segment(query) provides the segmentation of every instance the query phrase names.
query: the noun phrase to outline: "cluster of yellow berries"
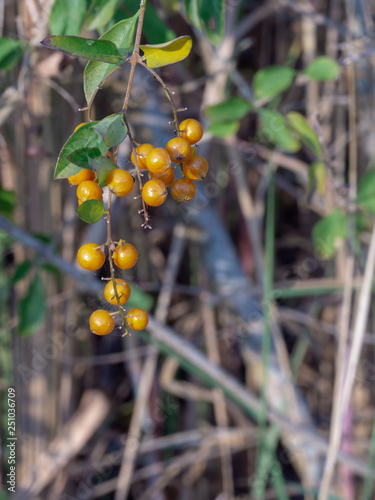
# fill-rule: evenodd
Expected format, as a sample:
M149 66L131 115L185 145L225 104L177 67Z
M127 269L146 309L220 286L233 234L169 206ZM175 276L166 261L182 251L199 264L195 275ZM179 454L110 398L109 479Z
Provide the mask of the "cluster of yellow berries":
M186 119L179 126L180 136L172 139L166 144L165 148L155 147L151 144L146 143L139 145L136 149L138 169L148 171L149 179L143 186L141 194L145 203L150 206L159 206L165 202L168 194L167 187L171 187L172 198L180 202L188 202L196 196L196 187L193 181L200 181L206 177L208 170L208 164L204 157L196 155L197 148L196 143L202 138L203 132L201 124L196 119ZM71 185L77 185L77 196L79 205L88 200L102 200L102 188L98 185L95 172L88 169L82 169L78 174L68 178ZM134 185L134 179L127 170L116 168L108 173L106 184L111 192L120 198L130 194ZM174 170L178 164L181 166L183 177L175 180ZM135 167L134 153L131 153L131 161Z
M208 163L204 158L196 155L197 148L196 144L202 138L203 132L202 126L196 119L186 119L179 125L179 136L172 139L166 144L165 148L155 147L151 144L142 144L136 147L137 163L139 170L148 170L149 180L143 185L141 195L146 205L153 206L158 206L165 202L168 194L167 187L171 187L172 198L180 202L188 202L196 196L196 187L193 181L200 181L206 177L208 169ZM92 170L83 168L75 175L68 178L70 185L77 185L77 196L79 205L89 200L102 200L102 189L99 185L96 173ZM128 171L119 168L115 168L107 174L106 184L110 191L118 197L123 197L131 193L134 185L134 179ZM85 269L94 271L100 269L105 261L104 247L94 243L86 243L79 250L77 255L78 263ZM113 263L120 269L130 269L137 263L138 253L134 246L120 239L117 245L111 244L108 249L112 254ZM130 286L125 280L113 278L109 280L104 290L104 297L111 304L121 308L130 299ZM90 318L90 327L92 332L101 335L105 335L113 331L115 324L113 317L118 312L112 313L101 309L93 312ZM132 308L125 316L127 326L138 331L144 329L148 323L148 317L147 312L140 308ZM174 168L178 165L182 168L183 178L175 180ZM135 167L136 164L133 152L130 159Z
M179 136L172 139L166 144L165 148L157 147L147 143L139 145L136 149L138 169L143 170L148 170L149 179L142 188L142 197L145 203L150 206L159 206L165 202L168 194L167 187L171 186L171 195L178 202L188 202L196 196L196 187L193 181L199 181L206 177L208 169L208 163L204 158L196 155L197 148L196 143L203 137L203 130L201 125L196 119L185 119L179 126ZM178 164L182 167L183 178L175 180L174 167L172 163ZM135 160L133 152L130 159L135 166Z
M94 271L100 269L103 265L105 261L104 247L94 243L86 243L78 249L77 259L79 264L85 269ZM135 265L138 259L138 253L135 247L129 243L120 240L113 250L109 249L112 253L112 257L115 265L121 269L130 269ZM104 289L104 298L112 305L122 306L129 300L131 292L129 284L125 281L121 279L115 279L115 285L112 280L109 280ZM105 335L113 331L115 324L113 317L114 313L110 313L106 310L100 309L92 313L90 317L90 327L93 333L100 335ZM148 315L146 311L140 308L132 308L126 315L126 321L128 326L134 330L142 330L148 325Z
M96 173L89 169L82 169L79 173L68 178L69 184L77 186L77 196L79 205L89 200L102 200L102 189L98 184ZM85 269L94 271L100 269L105 261L104 247L94 243L87 243L80 247L77 256L78 263ZM108 188L118 197L124 197L132 191L134 184L134 179L126 170L115 168L108 173L106 183ZM116 285L110 279L104 288L104 298L112 305L122 306L129 300L131 292L129 284L121 279L115 279ZM138 258L138 253L133 245L120 240L112 253L113 262L121 269L129 269L136 265ZM105 335L111 333L115 327L115 321L113 317L118 312L112 313L100 308L92 313L89 321L91 331L98 335ZM140 308L133 308L125 315L127 326L136 331L144 330L148 323L148 315L146 311ZM82 124L75 129L79 128Z

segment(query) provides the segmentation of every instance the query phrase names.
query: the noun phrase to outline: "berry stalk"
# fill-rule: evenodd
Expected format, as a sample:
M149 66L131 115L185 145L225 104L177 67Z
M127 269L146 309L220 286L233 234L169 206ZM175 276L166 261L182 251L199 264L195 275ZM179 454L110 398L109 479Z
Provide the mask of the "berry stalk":
M169 100L170 101L173 113L175 126L176 128L176 136L179 137L180 135L178 115L178 110L173 97L173 93L168 87L158 73L155 72L155 71L142 61L140 59L139 64L151 73L163 87Z
M133 138L128 121L126 115L125 109L123 115L125 124L127 128L128 136L130 141L133 154L135 167L138 179L140 192L142 193L142 189L143 185L142 180L142 175L139 168L136 148L136 144ZM148 224L149 218L147 206L143 198L142 199L142 203L143 209L139 212L143 214L144 218L144 222L141 226L146 229L148 228L151 229L151 226Z
M111 233L111 223L110 219L111 207L111 191L109 191L109 195L107 211L107 240L106 244L108 248L108 252L110 269L110 274L116 300L121 318L122 325L124 329L123 337L129 333L127 328L123 309L120 303L120 299L118 293L113 262L112 253L112 249L113 243Z

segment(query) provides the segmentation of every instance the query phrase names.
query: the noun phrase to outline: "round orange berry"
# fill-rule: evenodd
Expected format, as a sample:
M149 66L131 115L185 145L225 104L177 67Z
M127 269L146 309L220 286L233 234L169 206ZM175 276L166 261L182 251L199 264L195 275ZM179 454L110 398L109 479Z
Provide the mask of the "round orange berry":
M95 179L96 175L94 171L89 169L81 169L78 173L72 176L68 177L68 180L71 185L78 185L83 182L89 180L93 181Z
M147 326L148 322L148 315L146 311L140 308L132 308L128 313L126 318L127 322L127 325L134 330L138 331L142 330Z
M136 263L138 259L138 253L135 247L129 243L127 243L120 241L113 252L113 259L117 267L124 269L129 269L133 267Z
M158 179L162 181L166 186L170 186L173 182L175 177L174 170L173 168L169 168L160 174L156 174L150 173L150 179Z
M121 279L116 279L116 288L119 299L120 306L124 304L128 301L130 297L131 291L130 287L128 283ZM119 305L116 297L114 287L111 279L106 285L104 291L104 296L107 301L112 304Z
M123 197L129 194L132 190L134 184L134 180L132 176L125 170L119 168L115 168L108 173L107 180L107 186L115 195L119 197Z
M182 168L184 176L192 180L201 180L205 178L207 174L208 168L208 164L204 157L198 156L193 156L183 164L183 168Z
M147 154L146 161L146 166L150 172L158 174L164 172L168 168L169 168L171 164L171 160L169 155L165 148L154 148Z
M88 200L92 200L93 199L98 200L102 200L102 190L95 181L87 180L79 184L77 188L77 196L79 205Z
M141 169L147 169L146 162L146 158L148 154L154 148L153 144L145 143L140 145L136 148L137 158L138 168ZM131 158L131 162L135 167L135 163L134 154L132 151Z
M192 145L198 142L202 138L203 134L203 130L202 126L198 120L192 119L187 119L180 123L179 129L180 131L180 136L188 141Z
M101 251L100 247L95 243L86 243L79 248L77 256L78 263L85 269L91 270L93 271L97 270L102 267L105 261L105 254Z
M168 194L165 183L159 179L152 179L145 183L142 189L142 197L146 204L152 206L159 206L164 203L166 199Z
M192 153L192 149L190 144L185 138L177 137L170 140L167 144L165 148L167 151L171 159L175 163L180 163L186 161L190 157Z
M171 192L172 196L176 201L183 202L187 202L194 198L196 194L196 187L191 180L186 178L176 180L171 187Z
M115 322L111 315L105 310L100 309L95 311L91 314L89 322L90 324L90 328L92 332L98 335L106 335L113 331L115 326Z

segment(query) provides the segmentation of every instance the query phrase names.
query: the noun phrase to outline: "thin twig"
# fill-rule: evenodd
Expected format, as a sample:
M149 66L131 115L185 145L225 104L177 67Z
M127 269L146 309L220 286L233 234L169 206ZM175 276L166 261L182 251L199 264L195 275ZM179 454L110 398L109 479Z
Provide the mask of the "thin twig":
M202 294L202 299L203 305L202 310L203 328L205 337L208 359L217 365L221 365L220 353L217 336L214 313L212 308L205 298L207 294ZM230 453L227 447L222 443L220 447L221 464L223 483L223 491L228 498L233 498L234 494L234 486L232 468L232 462ZM221 390L216 389L212 391L213 393L213 403L215 415L215 419L219 427L228 427L228 416L225 398Z
M347 71L348 76L349 106L349 129L350 133L349 154L349 199L350 223L351 237L348 243L349 254L345 260L345 284L342 308L340 313L339 328L340 333L336 361L336 373L334 387L334 393L329 447L324 472L319 494L318 500L326 500L329 495L330 486L333 475L337 452L340 446L344 416L346 408L342 406L342 400L345 376L346 372L346 354L350 323L353 281L355 260L350 241L355 237L355 226L353 210L354 205L357 194L357 145L356 122L356 104L355 75L353 66L348 66ZM362 335L364 340L365 328L364 324Z
M260 226L251 193L248 187L248 183L241 155L239 153L237 146L237 142L234 135L226 140L226 142L229 158L236 164L236 172L233 176L235 183L237 192L238 200L242 215L245 221L248 237L252 247L254 255L257 281L259 285L263 285L264 277L263 251L260 239Z
M174 119L176 134L179 138L180 133L179 129L178 110L173 97L173 93L168 87L158 73L157 73L151 68L147 66L144 62L140 60L139 64L149 71L157 80L162 86L163 87L170 102L172 107Z
M345 281L344 297L340 315L339 328L340 333L337 353L336 358L336 374L334 388L334 395L329 446L322 482L320 488L318 500L327 500L331 481L333 475L337 452L340 446L342 427L341 398L345 373L345 360L348 334L349 330L352 294L352 285L354 266L354 257L351 255L347 262Z
M342 396L341 410L342 414L347 408L351 394L354 382L363 342L369 311L372 287L372 279L375 267L375 224L374 224L364 273L363 284L359 293L358 303L353 330L353 340L350 353L344 384Z
M46 84L47 85L54 90L59 94L67 101L74 111L78 111L79 110L79 106L77 102L75 100L73 96L57 83L53 80L49 78L41 78L39 81Z
M126 112L124 112L123 115L126 127L127 127L127 134L129 138L134 158L135 167L137 175L139 186L140 193L142 193L143 182L142 181L142 174L141 174L138 162L138 155L136 149L136 145L131 132L129 124L127 119ZM143 209L139 213L143 213L144 221L142 227L146 229L151 229L151 227L148 222L149 222L148 207L143 198L141 196Z
M127 111L132 86L136 67L139 62L139 50L142 32L145 11L146 5L146 0L141 0L140 5L140 10L138 23L133 52L130 61L131 66L127 88L126 94L124 100L123 107L123 111Z
M112 240L111 229L111 204L112 194L109 190L109 194L106 220L107 218L107 240L106 244L108 249L108 256L110 268L110 274L117 305L118 305L118 310L120 314L122 326L124 330L123 336L127 335L128 331L125 319L124 311L121 305L116 282L114 266L113 261L113 246L114 244Z
M132 476L140 442L141 429L153 382L155 378L155 373L158 357L158 350L154 349L144 362L141 379L139 384L137 396L134 407L128 433L131 438L127 443L124 450L122 465L119 473L115 496L115 500L125 500L128 495ZM185 241L185 233L181 226L177 226L175 232L167 262L167 268L165 277L156 308L155 314L159 321L165 322L167 318L167 314L172 295L173 284L176 279L183 252Z

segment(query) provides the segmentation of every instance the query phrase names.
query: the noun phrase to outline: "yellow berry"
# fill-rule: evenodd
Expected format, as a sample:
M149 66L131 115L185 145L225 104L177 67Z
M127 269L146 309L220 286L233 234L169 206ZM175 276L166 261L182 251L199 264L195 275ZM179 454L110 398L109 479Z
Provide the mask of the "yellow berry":
M190 157L192 153L192 149L190 144L185 138L177 137L170 140L167 144L165 148L167 151L172 161L176 163L180 163L185 161Z
M192 145L198 142L202 138L203 134L203 130L202 126L198 120L192 119L187 119L180 123L179 129L180 131L180 136L188 141Z
M115 195L119 197L123 197L129 194L132 190L134 184L134 180L132 176L125 170L119 168L115 168L108 173L107 180L107 186Z
M159 179L152 179L145 183L142 189L142 197L146 204L152 206L159 206L164 203L166 199L168 194L165 183Z
M196 187L191 180L186 178L176 180L171 187L171 192L172 196L176 201L183 202L187 202L194 198L196 194Z
M124 269L129 269L133 267L136 263L138 259L138 253L135 247L129 243L122 242L120 241L113 252L113 259L117 267Z
M115 322L111 315L105 310L96 310L91 314L89 322L90 324L90 328L92 332L98 335L106 335L113 331L115 326Z
M127 322L127 325L134 330L138 331L142 330L147 326L148 322L148 315L146 311L140 308L132 308L128 313L126 318Z
M171 160L169 155L165 148L154 148L147 154L146 161L146 165L149 171L153 173L158 174L164 172L168 168L169 168L171 164Z
M128 301L130 297L131 291L130 287L128 283L121 279L116 279L116 287L120 305L124 304ZM112 304L119 305L115 295L115 292L112 280L110 280L106 285L104 291L104 296L107 301Z
M146 162L146 158L148 154L154 148L153 144L145 143L140 145L136 148L137 158L138 168L141 169L147 169ZM131 158L131 162L135 167L135 163L134 154L132 151Z
M70 177L68 177L68 180L71 185L78 185L83 182L89 180L93 181L95 179L96 175L94 171L89 169L81 169L78 173Z
M165 186L170 186L173 182L175 177L174 170L173 168L169 168L160 174L156 174L150 173L149 175L150 179L158 179L164 182Z
M95 181L87 180L79 184L77 188L77 196L79 205L88 200L92 200L93 199L98 200L102 200L102 190Z
M77 258L79 265L85 269L95 271L102 267L105 261L105 254L101 251L100 247L95 243L87 243L82 245L78 251Z
M208 168L208 164L204 157L198 156L193 156L187 161L183 165L183 173L186 178L193 180L201 180L205 178L207 174Z

